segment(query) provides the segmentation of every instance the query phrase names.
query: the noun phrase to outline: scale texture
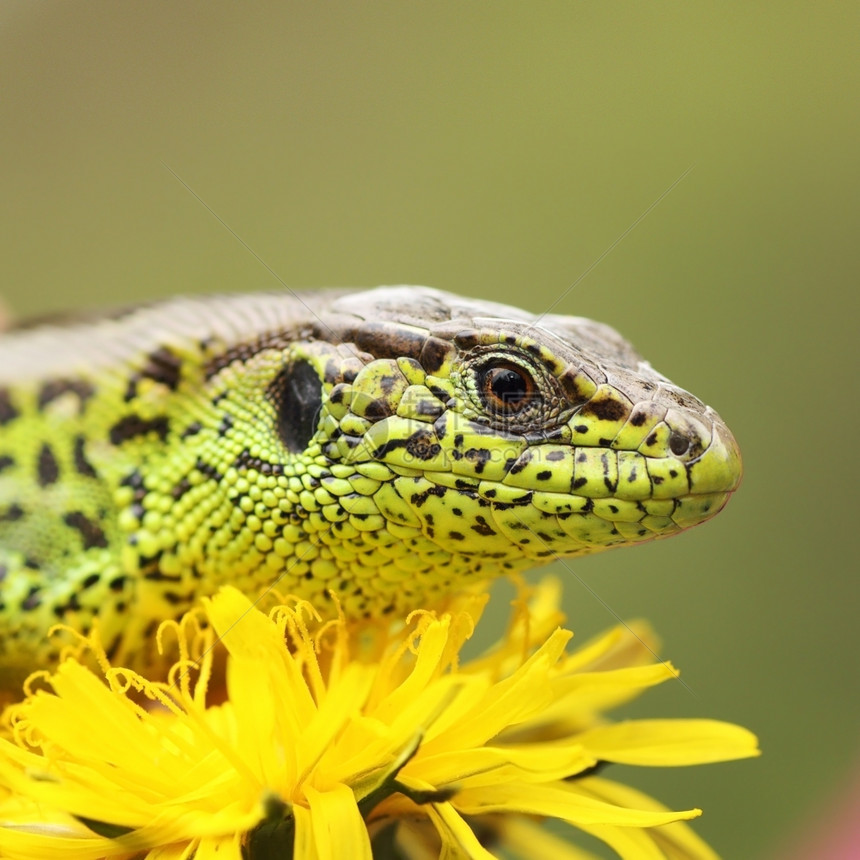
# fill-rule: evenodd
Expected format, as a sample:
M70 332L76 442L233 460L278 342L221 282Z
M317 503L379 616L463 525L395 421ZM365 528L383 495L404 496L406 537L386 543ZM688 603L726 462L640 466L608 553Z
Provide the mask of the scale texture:
M176 299L91 320L18 329L0 337L0 686L56 658L57 643L45 634L57 622L87 631L96 619L104 643L113 657L145 663L158 621L179 614L226 582L255 597L269 588L310 599L324 614L338 604L349 617L365 617L425 606L466 585L547 562L674 534L716 515L740 481L741 463L735 440L715 412L653 370L612 328L581 318L549 315L539 318L517 309L419 287L394 287L363 291L262 294Z

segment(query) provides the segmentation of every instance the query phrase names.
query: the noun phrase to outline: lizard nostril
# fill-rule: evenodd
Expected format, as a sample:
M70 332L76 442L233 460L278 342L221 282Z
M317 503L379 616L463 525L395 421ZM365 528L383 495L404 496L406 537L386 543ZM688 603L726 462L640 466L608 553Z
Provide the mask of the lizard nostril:
M681 456L687 453L691 446L691 440L685 435L678 431L672 431L672 432L669 438L669 447L673 454L677 456Z

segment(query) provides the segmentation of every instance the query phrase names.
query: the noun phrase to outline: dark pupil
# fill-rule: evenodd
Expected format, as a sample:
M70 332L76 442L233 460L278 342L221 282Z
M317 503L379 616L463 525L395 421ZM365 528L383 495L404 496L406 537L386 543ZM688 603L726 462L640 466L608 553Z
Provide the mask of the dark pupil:
M519 406L528 393L528 382L521 373L509 368L495 368L489 372L488 386L494 397L504 405L510 407L515 407Z

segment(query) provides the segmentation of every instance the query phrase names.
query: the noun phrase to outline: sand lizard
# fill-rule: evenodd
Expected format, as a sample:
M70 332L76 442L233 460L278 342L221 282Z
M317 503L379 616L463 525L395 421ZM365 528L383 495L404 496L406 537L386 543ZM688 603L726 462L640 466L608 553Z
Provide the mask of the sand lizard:
M45 631L58 621L86 630L97 617L104 642L120 658L138 649L160 619L176 615L225 582L254 594L271 585L330 607L330 589L349 616L375 615L421 606L459 586L543 563L673 534L714 516L739 484L741 465L737 444L716 412L654 371L612 328L582 318L532 315L513 308L414 286L360 291L254 294L170 300L87 321L14 330L0 337L0 684L55 657Z

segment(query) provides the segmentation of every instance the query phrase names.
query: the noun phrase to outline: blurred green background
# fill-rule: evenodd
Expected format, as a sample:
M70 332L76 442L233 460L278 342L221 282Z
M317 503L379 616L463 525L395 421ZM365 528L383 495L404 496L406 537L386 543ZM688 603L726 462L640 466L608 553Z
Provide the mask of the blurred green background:
M859 760L857 523L858 321L860 138L856 4L839 2L691 3L418 3L4 2L0 8L0 140L2 293L16 316L194 292L276 289L276 280L161 164L169 165L291 286L419 283L544 310L692 165L694 169L565 298L556 310L608 321L632 339L656 367L715 406L734 429L746 457L743 489L719 519L678 539L576 562L572 570L621 617L648 617L696 696L676 684L649 694L637 714L710 716L741 722L761 735L762 760L656 773L616 771L674 807L704 806L697 830L728 858L780 858L835 803ZM562 569L573 628L586 636L613 623L612 615Z

